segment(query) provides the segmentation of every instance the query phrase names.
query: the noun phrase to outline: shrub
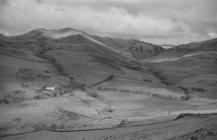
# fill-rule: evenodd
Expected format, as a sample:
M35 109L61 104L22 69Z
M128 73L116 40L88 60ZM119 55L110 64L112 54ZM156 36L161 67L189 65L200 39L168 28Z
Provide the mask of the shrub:
M88 95L94 98L98 98L100 96L95 92L88 92Z
M201 92L205 92L205 89L201 88L192 87L191 89L195 91Z
M180 100L186 101L190 99L190 96L186 95L187 96L183 96L179 97L182 99Z
M125 119L121 120L121 122L117 125L121 127L126 125L128 121L126 120L128 119Z

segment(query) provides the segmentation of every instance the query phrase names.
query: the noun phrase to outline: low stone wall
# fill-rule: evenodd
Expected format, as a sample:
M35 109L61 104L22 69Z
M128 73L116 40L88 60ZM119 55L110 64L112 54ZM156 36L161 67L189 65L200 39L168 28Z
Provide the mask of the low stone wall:
M147 91L135 90L126 89L122 89L107 87L98 87L98 90L103 91L109 91L118 92L131 94L146 95L151 96L157 98L169 99L176 100L187 100L189 99L185 98L185 96L176 97L176 96L165 95L161 94L151 93L151 91Z

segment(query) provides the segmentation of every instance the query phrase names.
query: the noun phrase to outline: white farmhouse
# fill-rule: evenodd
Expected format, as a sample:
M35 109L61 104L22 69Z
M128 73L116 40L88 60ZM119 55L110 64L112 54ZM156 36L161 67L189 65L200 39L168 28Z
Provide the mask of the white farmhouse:
M52 91L56 90L55 89L55 87L51 86L47 86L46 85L45 90Z

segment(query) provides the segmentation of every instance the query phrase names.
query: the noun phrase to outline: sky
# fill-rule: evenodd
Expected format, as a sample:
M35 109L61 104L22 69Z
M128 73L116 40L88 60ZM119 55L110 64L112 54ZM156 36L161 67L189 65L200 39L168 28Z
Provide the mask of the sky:
M130 39L137 39L156 44L172 44L174 45L216 38L217 36L217 0L0 0L0 33L7 35L16 35L24 33L34 29L41 28L52 29L67 28L69 27L84 31L90 34Z

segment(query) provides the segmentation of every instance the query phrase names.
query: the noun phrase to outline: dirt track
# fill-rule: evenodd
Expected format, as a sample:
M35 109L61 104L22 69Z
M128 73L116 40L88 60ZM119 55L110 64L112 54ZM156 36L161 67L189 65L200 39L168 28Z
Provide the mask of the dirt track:
M197 115L189 117L186 117L179 119L167 122L151 124L139 126L124 127L104 129L95 130L67 132L57 132L45 130L32 132L13 136L0 137L4 140L30 140L28 139L35 140L73 140L126 140L130 139L131 140L139 140L137 139L152 140L177 139L190 139L194 138L206 140L211 139L217 139L217 115L213 114L214 115L202 115L198 117Z

